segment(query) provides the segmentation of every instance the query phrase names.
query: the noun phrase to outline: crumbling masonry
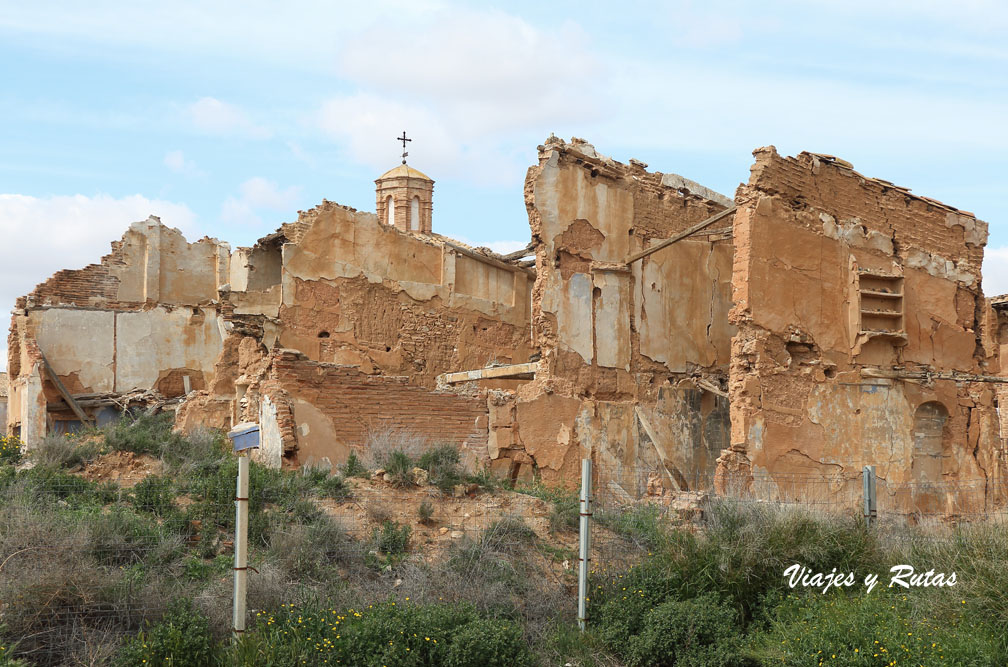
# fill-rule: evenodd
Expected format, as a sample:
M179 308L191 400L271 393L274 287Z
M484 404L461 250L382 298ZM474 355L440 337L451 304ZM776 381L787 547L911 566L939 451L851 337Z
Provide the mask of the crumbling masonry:
M61 271L16 303L9 338L8 428L31 446L47 433L110 420L125 408L176 409L179 429L259 422L263 446L256 455L271 466L343 461L374 429L390 426L460 445L468 464L508 478L574 484L580 457L593 457L601 482L634 498L640 494L770 486L777 495L801 495L795 480L819 479L838 489L858 482L863 464L891 482L980 482L985 490L974 502L986 507L1006 502L1008 413L1000 417L996 406L1008 396L1008 298L984 299L980 273L988 226L969 214L881 180L865 178L839 158L809 153L783 158L772 148L757 149L750 177L731 200L679 176L648 171L642 162L614 162L582 140L548 138L524 184L532 240L526 250L502 256L433 233L433 180L402 164L376 180L376 214L325 202L247 248L236 249L211 238L191 243L155 218L134 224L101 262L79 270ZM948 499L906 498L917 507Z

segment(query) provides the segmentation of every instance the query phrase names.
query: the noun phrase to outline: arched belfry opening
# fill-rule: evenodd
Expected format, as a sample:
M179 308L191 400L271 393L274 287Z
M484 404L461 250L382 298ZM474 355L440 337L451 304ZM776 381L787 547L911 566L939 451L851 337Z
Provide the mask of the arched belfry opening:
M407 138L405 133L397 139L403 143L402 164L386 172L376 180L376 207L379 220L404 231L432 233L432 202L434 181L423 173L407 165L405 144L412 139Z

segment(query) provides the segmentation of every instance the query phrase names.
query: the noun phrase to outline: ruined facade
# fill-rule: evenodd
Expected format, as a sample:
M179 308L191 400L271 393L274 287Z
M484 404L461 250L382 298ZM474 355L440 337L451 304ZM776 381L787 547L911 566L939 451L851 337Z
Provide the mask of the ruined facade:
M0 372L0 430L3 434L7 433L7 373L3 372Z
M376 179L376 214L325 202L247 248L234 249L210 238L192 244L154 218L135 224L98 265L59 273L17 303L9 339L10 427L30 444L47 432L110 418L130 401L176 408L179 429L259 422L263 445L256 455L271 465L296 465L319 459L341 462L376 429L393 426L461 446L468 464L510 478L573 484L581 457L594 457L600 481L633 497L654 489L680 491L737 485L791 495L797 479L820 479L838 489L859 483L862 465L875 465L880 478L898 482L982 484L981 504L1004 502L1007 425L996 409L1008 386L996 382L1008 368L1008 302L984 298L979 281L987 226L970 214L859 174L838 158L807 153L789 159L759 148L749 181L730 199L680 176L611 160L583 141L549 137L524 183L532 242L525 250L503 256L440 236L433 231L433 179L404 164ZM906 502L940 504L948 499L921 497Z

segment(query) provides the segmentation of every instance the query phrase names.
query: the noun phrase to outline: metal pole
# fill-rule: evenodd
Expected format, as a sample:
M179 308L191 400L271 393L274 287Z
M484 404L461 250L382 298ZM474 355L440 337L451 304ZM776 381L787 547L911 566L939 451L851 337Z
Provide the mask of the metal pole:
M235 501L236 513L236 520L234 546L235 563L234 568L233 633L233 637L236 641L245 630L246 618L248 515L249 467L249 458L246 451L238 454L238 468L237 485Z
M863 489L864 513L866 524L870 527L877 518L876 491L876 478L874 466L864 466L863 471Z
M588 577L590 557L590 533L592 466L590 459L582 459L582 478L580 502L579 559L578 588L579 592L578 607L578 621L580 630L584 631L586 624L586 606L588 586Z

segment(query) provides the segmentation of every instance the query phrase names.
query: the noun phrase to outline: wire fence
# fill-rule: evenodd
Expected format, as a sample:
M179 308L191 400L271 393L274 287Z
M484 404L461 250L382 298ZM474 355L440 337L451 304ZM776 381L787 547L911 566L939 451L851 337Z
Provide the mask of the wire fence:
M959 528L971 525L1008 526L1008 489L986 479L932 482L894 481L876 477L874 470L867 485L866 474L747 473L720 480L712 474L685 479L652 466L615 471L595 470L592 498L592 565L595 572L622 570L648 555L664 531L677 530L702 533L713 514L727 506L748 516L795 513L827 521L865 522L885 542L935 542L955 539ZM866 504L866 491L872 500Z
M330 469L283 473L254 468L250 493L248 609L250 618L306 593L322 597L348 588L377 600L390 595L419 601L466 602L490 609L509 596L520 599L530 618L545 625L561 613L573 618L578 606L579 513L574 491L534 486L511 489L487 479L429 480L417 469L397 476L362 472L360 477L330 476ZM172 598L194 598L224 635L231 626L234 534L234 474L224 461L205 468L197 460L173 471L149 471L105 482L82 465L61 470L50 466L0 465L0 626L17 641L16 652L36 665L103 664L124 636L161 617ZM625 570L648 556L670 532L701 534L719 504L729 503L763 513L794 511L861 522L865 516L864 478L860 475L759 474L739 480L715 480L714 476L674 480L662 470L642 467L617 471L595 468L592 495L590 569L595 574ZM987 522L1008 525L1008 512L999 491L988 482L898 483L879 478L876 482L872 529L893 539L946 540L963 524Z
M194 599L224 640L230 630L234 559L235 479L225 462L212 473L194 470L177 475L149 472L100 482L89 465L33 466L24 462L0 466L0 633L15 642L14 654L38 665L107 664L121 640L160 618L174 598ZM377 602L391 596L418 602L466 602L490 608L515 593L537 600L542 612L567 606L573 616L577 533L568 523L561 526L550 501L471 480L440 487L413 478L366 474L348 478L329 470L269 471L255 466L250 490L248 615L253 624L259 612L301 599L324 598L341 592Z

